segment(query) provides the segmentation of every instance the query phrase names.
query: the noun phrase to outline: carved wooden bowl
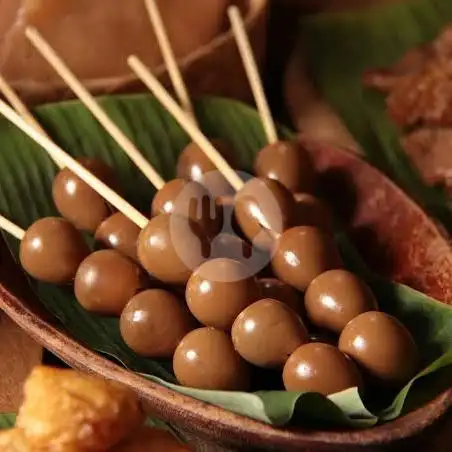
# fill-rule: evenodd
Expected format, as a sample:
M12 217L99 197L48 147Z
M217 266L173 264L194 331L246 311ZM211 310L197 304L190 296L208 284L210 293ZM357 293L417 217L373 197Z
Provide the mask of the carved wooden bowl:
M212 451L238 451L271 450L336 452L406 450L413 444L422 444L440 427L447 411L452 405L452 389L448 389L426 405L392 422L364 430L343 430L325 431L288 428L275 428L171 391L130 372L95 353L69 337L39 305L23 283L22 274L12 261L4 247L0 251L0 307L36 340L73 367L119 381L132 388L142 396L150 414L169 422L182 431L199 450ZM452 253L447 242L424 212L387 178L368 164L346 151L301 139L311 152L327 196L331 193L331 203L345 222L350 236L371 268L379 273L407 284L452 305Z
M200 96L208 94L244 100L248 100L250 96L249 86L232 32L226 29L210 42L194 51L179 61L180 70L192 96ZM254 52L259 65L263 63L265 55L268 0L236 0L233 2L240 7L243 13L246 28ZM40 83L24 81L13 83L15 88L29 104L35 104L59 101L74 97L72 93L64 83ZM137 92L143 89L142 84L132 72L120 76L98 79L85 80L84 83L91 93L99 95ZM162 65L152 70L165 85L169 86L169 79L165 66ZM224 74L234 74L226 78Z

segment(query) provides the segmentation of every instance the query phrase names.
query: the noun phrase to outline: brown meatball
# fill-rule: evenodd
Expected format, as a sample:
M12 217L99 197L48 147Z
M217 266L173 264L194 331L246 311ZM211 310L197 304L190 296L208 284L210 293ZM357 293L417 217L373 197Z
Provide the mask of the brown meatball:
M338 334L340 334L349 321L361 314L368 311L374 311L378 310L377 302L371 290L362 280L352 273L342 269L330 270L316 277L309 286L305 294L305 303L307 315L312 323L317 327L328 329Z
M175 179L166 183L156 194L152 203L152 216L156 216L160 214L177 214L199 224L208 236L213 237L219 233L223 225L223 218L221 206L217 205L214 199L205 187L197 182L180 179Z
M186 284L194 270L205 260L210 256L210 243L203 230L197 225L188 221L184 218L174 214L170 215L163 214L152 218L140 234L138 241L138 255L141 265L154 277L165 283L177 285Z
M362 380L359 372L353 361L332 345L320 343L312 343L303 345L294 351L294 352L287 361L283 373L283 379L286 390L298 392L317 392L326 396L332 394L340 392L349 388L362 386Z
M293 193L300 192L311 192L314 188L315 172L309 154L300 144L294 141L278 141L267 146L258 153L254 165L254 172L259 177L264 177L277 180Z
M74 279L75 275L80 264L90 252L88 247L79 231L68 221L62 218L52 217L47 217L37 221L30 226L26 232L20 244L20 260L23 267L31 276L41 281L56 284L62 284L70 282Z
M308 333L300 317L286 305L276 300L264 299L253 304L240 313L233 325L231 333L235 349L245 360L257 366L267 368L282 368L293 351L308 341Z
M120 319L120 329L123 340L137 355L156 358L171 358L178 344L185 335L194 328L195 322L182 302L175 296L169 292L159 289L150 289L133 296L122 312Z
M102 222L96 231L95 238L105 246L109 248L115 249L126 256L138 262L137 249L137 242L141 229L121 212L117 212Z
M277 181L261 178L254 178L245 183L241 190L236 193L234 211L235 217L246 238L256 246L266 249L271 249L274 243L275 237L294 225L295 220L296 208L295 201L292 194L281 184Z
M192 142L184 149L179 157L177 165L177 176L182 179L191 180L198 182L207 188L211 194L215 197L227 195L231 195L235 192L233 188L219 171L213 163L199 147L197 144ZM232 167L236 167L234 156L231 148L229 144L222 140L212 138L211 143L215 148L226 160Z
M79 303L88 311L100 314L119 316L130 299L139 291L143 288L143 276L140 267L131 260L114 250L103 250L90 254L81 264L76 274L74 286L75 295Z
M227 258L218 258L203 263L198 269L194 271L187 284L186 295L187 304L191 312L199 321L205 325L228 331L239 313L252 303L260 298L260 292L255 278L244 264Z
M201 389L220 390L233 390L244 391L248 389L250 378L250 370L248 365L236 352L229 336L225 333L209 327L192 330L181 342L175 352L173 360L173 369L179 383L185 386Z
M67 168L63 168L56 176L53 183L52 192L53 197L56 207L60 214L71 222L79 229L94 233L101 223L112 214L112 208L101 196ZM117 185L112 168L101 161L92 158L84 157L76 160L81 164L89 171L103 182L114 189Z
M404 384L414 376L418 368L419 362L419 353L413 337L403 324L395 318L382 312L366 312L351 320L344 329L339 340L339 349L351 357L371 375L386 383L398 385Z
M299 226L288 230L278 239L272 261L272 267L276 275L279 279L301 291L305 291L309 284L319 275L330 269L339 268L342 266L341 258L333 237L319 229L311 226Z

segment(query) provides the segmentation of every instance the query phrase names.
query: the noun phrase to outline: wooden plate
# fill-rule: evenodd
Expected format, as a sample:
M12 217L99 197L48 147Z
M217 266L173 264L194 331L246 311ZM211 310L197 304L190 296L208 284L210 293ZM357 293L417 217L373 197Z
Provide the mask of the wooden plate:
M401 450L410 444L425 440L439 428L446 412L452 405L452 389L445 391L425 406L393 422L362 431L327 431L275 428L174 392L142 378L105 359L71 338L42 309L23 283L23 275L11 260L3 253L0 262L0 305L10 317L35 339L73 367L119 381L133 388L142 396L151 414L170 422L186 433L203 450L263 450L362 451L366 445L372 450ZM452 254L448 244L431 221L418 206L381 173L354 155L343 150L301 138L305 146L310 150L327 195L331 196L330 201L346 224L352 239L360 247L363 256L372 268L382 274L408 284L452 305Z

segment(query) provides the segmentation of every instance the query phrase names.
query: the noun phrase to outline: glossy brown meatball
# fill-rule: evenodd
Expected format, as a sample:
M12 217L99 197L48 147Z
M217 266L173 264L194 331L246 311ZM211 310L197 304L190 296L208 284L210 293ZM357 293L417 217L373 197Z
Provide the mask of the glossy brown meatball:
M196 181L205 186L214 197L226 195L232 195L235 191L204 152L200 149L198 145L192 142L185 148L179 157L177 165L177 176L183 179ZM234 169L237 166L235 162L234 156L230 146L224 140L214 139L211 142L215 148L226 160Z
M232 327L231 334L235 349L245 360L257 366L265 368L282 368L290 355L301 345L308 341L308 333L300 317L286 305L276 300L264 299L256 302L239 314Z
M138 255L141 265L152 275L164 283L178 285L186 284L192 273L202 262L210 256L210 244L207 237L199 226L190 222L185 218L175 215L168 215L164 214L152 218L140 234L138 241Z
M275 236L268 232L268 229L277 235L294 225L296 210L295 201L292 194L280 183L270 179L258 178L254 178L246 182L242 189L236 194L235 201L234 212L236 220L247 239L255 245L265 249L271 249L274 243Z
M80 264L90 251L79 231L68 221L62 218L48 217L37 221L30 226L20 244L20 260L23 267L31 276L41 281L56 284L62 284L71 282L74 278Z
M342 267L341 258L333 237L317 228L309 226L299 226L288 230L280 237L276 244L276 250L273 256L272 263L272 267L277 278L301 291L305 291L310 283L318 276L328 270Z
M93 253L82 262L76 274L74 286L75 295L79 303L87 310L91 312L106 315L119 316L130 299L143 288L143 281L141 269L133 261L114 250L102 250Z
M283 377L284 385L287 391L302 392L316 392L326 396L332 394L337 393L352 387L362 388L362 380L359 371L353 361L332 345L320 343L312 343L303 345L296 349L287 361L283 373Z
M258 282L261 292L263 298L269 298L277 300L285 304L291 308L297 313L299 314L303 312L303 299L300 293L292 287L281 281L275 278L261 278Z
M223 218L221 206L217 205L214 199L205 187L198 183L193 181L188 181L181 179L175 179L166 183L156 194L152 203L152 216L156 216L160 214L177 214L199 224L208 236L213 237L219 233L223 225Z
M202 324L222 330L228 331L239 313L252 303L260 298L260 292L255 278L247 267L240 262L225 258L219 258L207 261L194 271L187 284L186 291L187 304L191 312Z
M174 351L184 336L193 329L195 323L185 306L176 296L167 291L159 289L144 290L130 299L122 313L120 319L120 329L122 338L131 349L139 355L156 358L172 358Z
M71 222L79 229L94 233L101 223L112 214L112 208L104 199L77 176L68 169L64 167L56 176L53 183L52 192L54 202L60 214ZM78 162L103 182L115 189L117 185L112 168L101 161L92 158L84 157L78 159Z
M319 328L324 328L340 334L349 321L361 314L368 311L374 311L378 310L377 302L371 290L362 280L352 273L342 269L330 270L316 277L309 286L305 294L305 303L307 315L312 323Z
M395 318L382 312L366 312L351 320L344 329L339 339L339 349L351 357L371 375L386 383L398 385L408 382L415 374L418 369L419 361L419 353L413 338L405 326Z
M331 233L333 230L333 215L328 205L320 199L313 196L313 195L306 193L296 193L294 196L297 208L297 225L302 226L314 226Z
M175 352L173 360L173 367L175 375L181 385L201 389L246 391L249 386L250 370L248 365L236 352L229 336L225 333L209 327L192 330L181 342Z
M126 256L138 262L137 249L137 242L141 229L121 212L117 212L102 222L96 231L95 238L105 246L109 248L115 249Z
M257 176L277 180L293 193L300 192L311 192L314 188L315 172L309 154L300 144L294 141L279 141L265 147L257 154L254 166L254 171Z

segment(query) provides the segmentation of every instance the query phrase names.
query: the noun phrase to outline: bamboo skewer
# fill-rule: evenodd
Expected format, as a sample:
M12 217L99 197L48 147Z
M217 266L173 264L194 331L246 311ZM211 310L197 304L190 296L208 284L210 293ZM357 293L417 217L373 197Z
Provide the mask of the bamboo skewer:
M186 85L184 81L169 39L169 37L156 1L157 0L145 0L145 4L165 63L175 92L181 106L186 113L191 116L193 122L197 125L197 122L192 102Z
M33 127L42 134L48 136L46 132L19 96L2 75L0 75L0 91L13 108ZM62 170L63 166L59 161L55 160L55 164Z
M81 101L124 151L158 191L166 183L159 174L145 158L132 142L112 120L96 100L83 85L55 51L35 28L28 27L25 32L26 36L34 46L65 82Z
M239 8L235 5L228 8L228 13L232 29L245 69L261 119L269 145L278 141L278 137L276 128L264 91L262 82L257 65Z
M135 73L152 92L155 96L172 115L191 138L201 149L217 168L236 191L240 190L243 187L244 183L234 170L214 147L201 131L194 125L190 118L174 100L159 81L153 76L148 68L135 56L128 57L128 63Z
M2 115L21 130L44 149L54 160L58 160L104 198L108 202L125 215L139 227L143 228L148 224L148 219L110 188L87 170L67 153L65 152L46 136L40 133L23 119L9 106L4 102L0 100L0 114Z
M16 225L6 218L4 216L0 215L0 228L19 240L20 241L24 238L25 234L25 232L23 229Z

